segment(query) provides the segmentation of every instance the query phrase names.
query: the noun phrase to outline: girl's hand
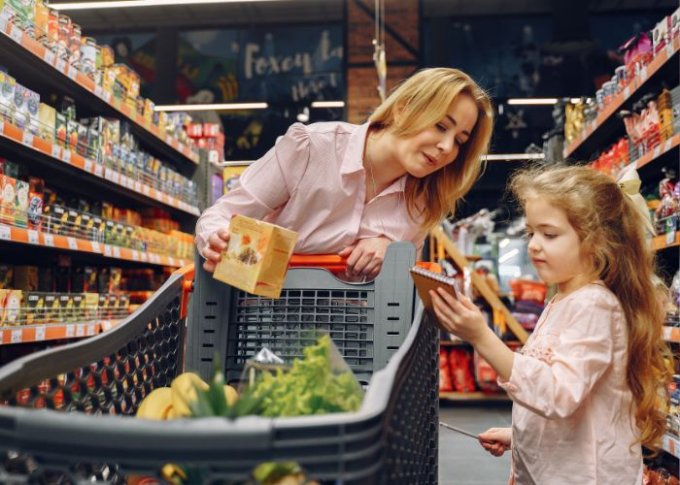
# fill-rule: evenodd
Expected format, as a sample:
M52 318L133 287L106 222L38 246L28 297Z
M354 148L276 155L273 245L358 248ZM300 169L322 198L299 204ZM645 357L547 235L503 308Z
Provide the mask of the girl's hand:
M484 334L489 329L485 318L478 307L467 297L457 292L457 297L453 296L442 288L437 288L437 290L430 290L434 311L438 319L440 327L444 330L454 334L464 340L474 345Z
M511 428L491 428L479 435L479 442L484 449L493 455L498 457L503 455L507 450L511 448L512 436L512 432Z
M230 238L228 229L220 229L209 236L207 243L201 253L205 260L203 264L203 268L210 273L214 272L216 266L221 260L221 254L224 249L226 249Z
M387 248L392 241L388 238L381 236L381 237L361 239L339 252L339 256L347 259L347 276L352 277L362 277L369 281L375 279L379 273L382 266Z

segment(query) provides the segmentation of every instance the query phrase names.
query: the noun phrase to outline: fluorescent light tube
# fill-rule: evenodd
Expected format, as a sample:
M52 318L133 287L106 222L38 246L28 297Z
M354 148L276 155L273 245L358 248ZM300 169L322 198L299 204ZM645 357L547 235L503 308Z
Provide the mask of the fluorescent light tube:
M514 258L519 255L519 249L515 248L505 254L501 256L498 261L500 265Z
M125 0L115 1L110 1L72 2L64 2L62 3L52 2L48 5L54 9L62 11L77 10L112 9L142 7L171 6L176 5L212 4L227 3L241 3L257 1L274 1L272 0Z
M486 161L501 161L524 160L545 160L545 155L541 153L532 153L528 154L520 153L515 153L513 154L490 154L483 157Z
M342 108L346 105L344 101L315 101L311 103L311 107L314 108Z
M219 111L242 110L268 109L268 103L264 102L252 102L250 103L233 103L211 104L195 104L161 105L155 106L154 111L160 111Z
M507 105L553 105L557 103L558 99L556 98L512 98L507 100Z

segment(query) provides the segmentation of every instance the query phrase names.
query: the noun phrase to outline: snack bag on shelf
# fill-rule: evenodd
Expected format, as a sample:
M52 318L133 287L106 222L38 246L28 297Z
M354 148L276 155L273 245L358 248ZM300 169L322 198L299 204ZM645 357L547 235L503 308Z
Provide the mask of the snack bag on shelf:
M471 351L466 349L459 349L455 348L450 350L449 357L449 364L452 380L453 387L456 392L475 392L475 384L472 366L472 358Z
M448 354L447 350L443 348L440 348L439 353L439 392L452 392L453 390L449 365Z
M490 366L488 362L475 351L474 354L474 359L475 379L479 388L484 392L498 392L500 389L496 382L497 378L496 371Z

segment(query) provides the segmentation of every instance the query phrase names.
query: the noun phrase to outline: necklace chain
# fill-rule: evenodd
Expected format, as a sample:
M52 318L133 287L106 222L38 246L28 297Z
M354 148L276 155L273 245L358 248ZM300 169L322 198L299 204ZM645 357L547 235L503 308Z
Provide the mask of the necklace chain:
M369 156L368 158L367 156L368 161L369 169L373 190L373 198L376 198L378 195L377 189L377 185L375 181L373 170L373 166L372 161ZM383 217L379 217L379 220L383 233L382 235L386 237L387 236L384 224L382 218Z

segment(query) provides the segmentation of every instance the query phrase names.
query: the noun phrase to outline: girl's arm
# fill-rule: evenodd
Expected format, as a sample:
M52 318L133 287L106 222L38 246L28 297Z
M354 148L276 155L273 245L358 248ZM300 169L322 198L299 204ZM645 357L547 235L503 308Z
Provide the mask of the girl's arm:
M479 309L469 298L459 294L457 298L440 288L436 291L431 291L434 310L441 328L458 336L473 345L479 353L494 369L502 380L510 379L515 355L488 326L486 320Z
M611 367L614 357L614 339L625 339L625 317L615 296L600 290L582 293L551 312L550 331L535 339L531 347L521 354L511 352L492 334L479 310L463 297L458 301L445 295L433 294L433 302L441 327L471 342L482 356L486 358L499 375L499 382L514 401L549 419L569 417L582 405L600 379Z

